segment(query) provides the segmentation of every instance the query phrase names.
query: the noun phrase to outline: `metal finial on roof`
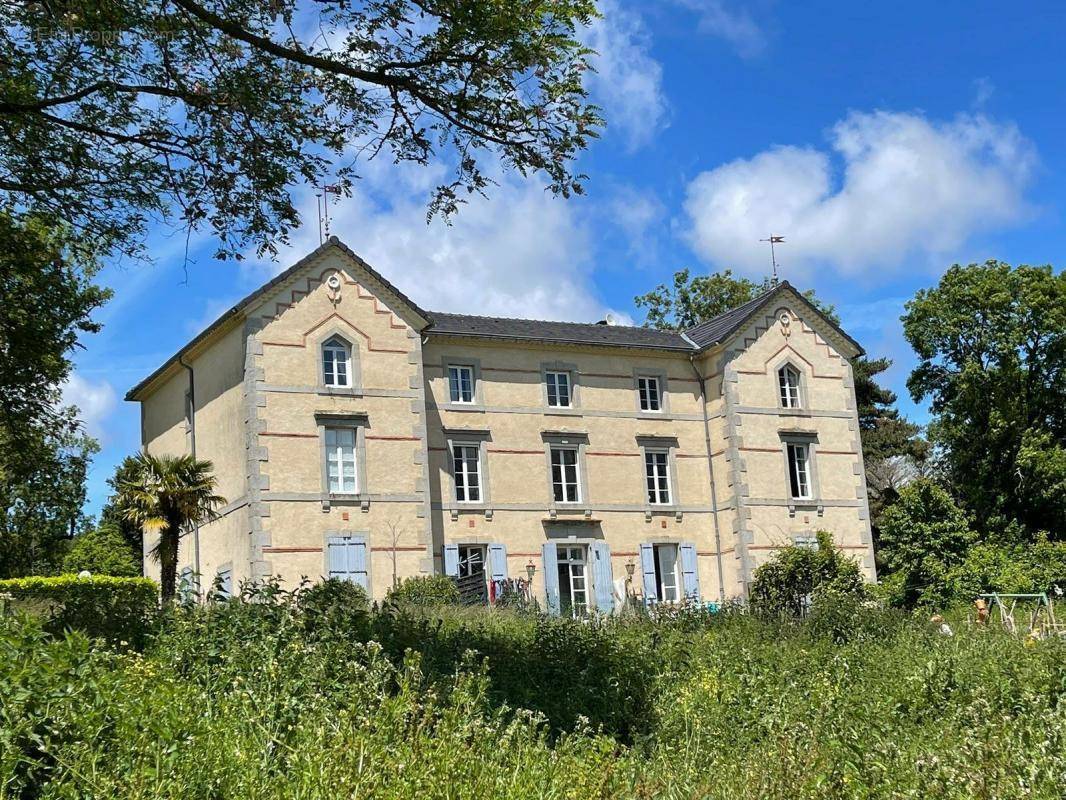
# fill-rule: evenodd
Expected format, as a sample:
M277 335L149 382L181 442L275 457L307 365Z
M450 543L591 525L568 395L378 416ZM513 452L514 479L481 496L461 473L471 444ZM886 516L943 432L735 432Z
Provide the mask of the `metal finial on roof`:
M777 286L778 280L776 257L774 245L778 243L785 243L785 238L781 235L775 235L771 234L768 239L761 239L760 242L767 242L771 244L772 271L771 286Z

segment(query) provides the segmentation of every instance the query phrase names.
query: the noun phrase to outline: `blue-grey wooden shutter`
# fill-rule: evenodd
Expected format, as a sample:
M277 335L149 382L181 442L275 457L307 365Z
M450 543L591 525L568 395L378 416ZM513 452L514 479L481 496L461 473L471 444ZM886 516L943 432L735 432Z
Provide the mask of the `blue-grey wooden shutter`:
M694 543L685 542L680 545L679 549L680 553L683 588L686 600L697 603L700 599L700 591L696 551Z
M652 605L658 600L658 589L656 575L654 545L650 543L640 543L640 557L643 581L643 592L645 605Z
M358 584L369 592L369 582L366 537L353 535L331 537L327 540L329 577L352 581Z
M613 611L614 604L613 577L609 545L601 540L591 544L595 604L598 611L605 614Z
M444 572L445 576L458 577L458 562L459 558L458 551L458 545L454 544L445 544L443 554L443 564Z
M347 559L346 552L347 548L346 537L329 537L327 542L328 562L328 578L348 579Z
M544 581L547 610L549 614L560 615L560 600L556 543L547 541L542 547L543 557Z
M363 587L369 594L369 584L368 563L366 538L362 536L351 536L348 543L348 562L350 578L349 579Z
M505 545L501 543L490 543L488 546L488 553L489 567L491 580L495 582L504 581L508 578L507 558Z

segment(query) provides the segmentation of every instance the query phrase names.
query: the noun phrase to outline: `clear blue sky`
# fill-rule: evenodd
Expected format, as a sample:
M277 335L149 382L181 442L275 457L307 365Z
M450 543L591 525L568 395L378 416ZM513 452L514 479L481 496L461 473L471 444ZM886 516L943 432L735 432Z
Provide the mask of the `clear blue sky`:
M473 203L451 227L424 223L424 193L440 176L436 170L367 163L357 195L335 207L333 231L428 309L593 321L609 310L640 322L632 300L685 266L702 273L727 267L758 278L767 271L768 255L758 239L772 233L787 236L779 254L783 276L838 306L846 328L874 355L896 360L886 380L900 395L904 412L924 422L924 410L910 403L904 384L913 359L899 329L902 304L919 288L932 285L950 263L989 259L1062 265L1066 162L1066 7L1059 3L948 2L891 4L609 0L602 5L605 16L584 37L600 52L599 70L589 86L608 117L608 130L581 160L590 177L587 196L566 202L547 197L539 183L505 176L489 201ZM105 330L85 340L67 393L103 446L90 478L90 510L98 510L115 463L139 446L138 408L121 400L126 391L232 303L318 244L314 199L299 189L308 224L276 262L217 263L210 239L193 237L186 275L184 233L160 227L152 234L154 265L107 266L101 279L115 290L115 300L98 315Z

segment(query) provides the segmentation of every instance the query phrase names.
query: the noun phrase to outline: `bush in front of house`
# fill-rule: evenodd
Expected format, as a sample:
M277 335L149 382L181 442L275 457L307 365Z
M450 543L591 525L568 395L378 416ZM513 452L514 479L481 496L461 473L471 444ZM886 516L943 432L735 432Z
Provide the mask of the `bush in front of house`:
M142 573L140 561L127 541L117 527L104 525L75 537L63 562L63 572L75 574L86 570L94 575L118 577L140 577Z
M458 605L462 600L455 581L445 575L420 575L407 578L389 590L385 598L386 603L415 606L437 606Z
M771 559L755 570L749 593L749 602L752 610L758 614L800 616L807 611L807 605L819 596L861 598L865 596L865 586L858 563L834 546L831 534L826 531L818 531L816 535L817 548L810 548L790 545L776 551Z
M336 636L365 638L369 617L370 604L366 591L359 585L350 581L334 578L330 578L308 587L302 588L296 592L295 598L303 619L304 628L310 635L321 637Z
M159 589L154 581L144 578L101 576L79 577L71 574L53 577L37 576L0 580L0 595L9 598L6 602L12 610L24 612L41 619L43 630L58 635L69 630L81 631L91 638L101 638L119 646L142 647L157 617L159 605Z

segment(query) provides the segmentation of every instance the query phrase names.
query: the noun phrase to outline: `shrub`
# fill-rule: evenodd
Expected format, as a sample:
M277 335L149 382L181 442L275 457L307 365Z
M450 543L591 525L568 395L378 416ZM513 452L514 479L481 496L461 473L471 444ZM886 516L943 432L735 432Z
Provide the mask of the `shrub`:
M121 646L142 647L155 619L159 603L157 585L149 579L100 576L81 578L71 575L54 577L31 577L0 580L0 595L8 595L13 608L40 618L45 631L57 635L69 630L81 631L91 638L100 638Z
M136 557L128 542L116 526L102 526L75 537L69 551L63 561L63 568L66 573L75 573L86 570L95 575L122 577L139 577L142 573L140 559Z
M296 598L306 631L313 636L328 636L335 635L365 637L370 603L366 592L361 586L350 581L332 578L297 591Z
M750 607L758 613L800 616L806 611L806 605L811 599L820 595L830 597L864 597L865 588L859 565L835 547L831 535L825 531L818 531L817 536L817 548L813 549L790 545L777 551L770 560L755 570L749 594Z
M968 516L956 504L948 493L931 480L922 478L914 481L901 490L897 502L884 511L879 521L880 535L880 550L886 566L886 600L894 605L907 608L932 605L941 606L950 603L953 597L950 574L952 569L963 562L975 538Z
M387 593L385 600L390 603L401 605L427 606L458 605L462 600L457 586L451 578L441 575L422 575L404 579Z

